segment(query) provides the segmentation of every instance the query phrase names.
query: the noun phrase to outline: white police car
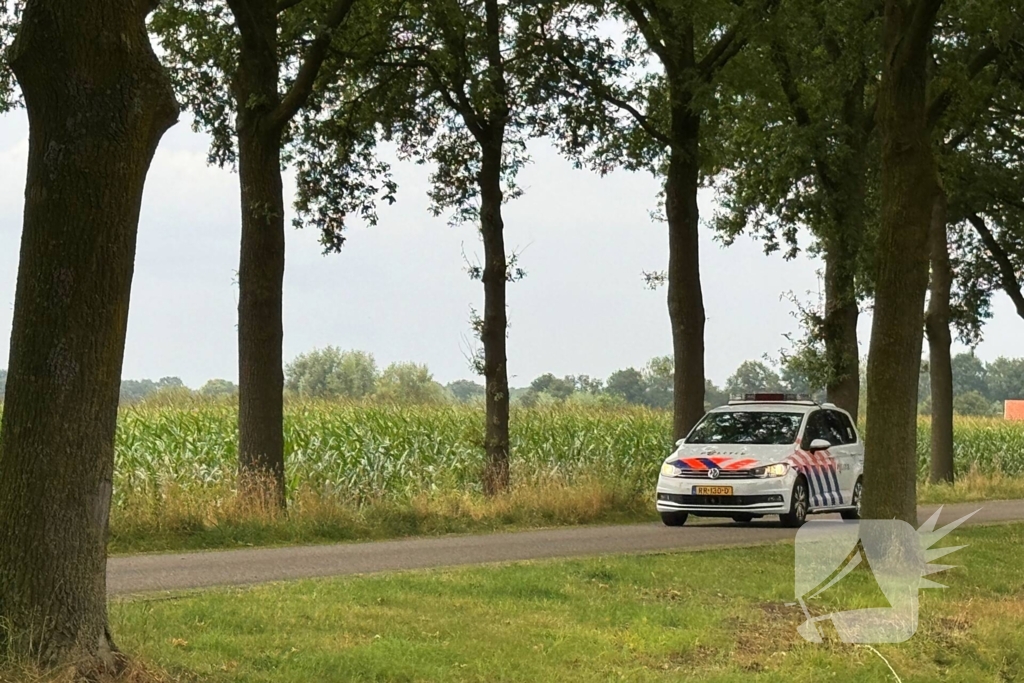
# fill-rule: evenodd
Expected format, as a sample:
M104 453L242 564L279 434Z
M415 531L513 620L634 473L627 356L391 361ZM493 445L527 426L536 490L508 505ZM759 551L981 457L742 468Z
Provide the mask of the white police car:
M690 513L699 516L729 517L741 523L768 515L779 515L784 526L800 527L810 513L839 512L846 519L859 519L861 501L864 447L850 414L829 403L821 404L789 394L750 394L707 413L685 438L677 442L677 450L663 463L657 486L657 508L666 526L682 526Z

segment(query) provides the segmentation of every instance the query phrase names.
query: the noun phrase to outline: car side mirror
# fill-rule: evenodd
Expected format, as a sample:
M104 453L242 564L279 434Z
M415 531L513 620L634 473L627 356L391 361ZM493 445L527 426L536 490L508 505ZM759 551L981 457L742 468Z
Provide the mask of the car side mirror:
M831 449L831 443L824 439L815 439L811 442L808 451L813 452Z
M681 446L685 444L685 438L679 438L675 443L677 447Z

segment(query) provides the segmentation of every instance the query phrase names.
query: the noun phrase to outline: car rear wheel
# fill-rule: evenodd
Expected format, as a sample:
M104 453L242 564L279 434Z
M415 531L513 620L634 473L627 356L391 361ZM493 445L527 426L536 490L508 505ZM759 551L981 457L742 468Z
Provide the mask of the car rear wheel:
M797 479L791 495L791 507L789 513L780 515L780 519L784 527L797 528L803 525L806 521L808 506L808 491L806 481L802 476Z
M734 522L741 523L748 523L753 522L754 516L749 514L739 514L731 516Z
M854 488L851 501L854 506L854 509L841 511L841 515L844 520L859 520L861 517L861 503L863 491L863 487L862 478L858 478Z
M688 518L688 513L675 511L660 512L662 521L666 526L675 527L683 526Z

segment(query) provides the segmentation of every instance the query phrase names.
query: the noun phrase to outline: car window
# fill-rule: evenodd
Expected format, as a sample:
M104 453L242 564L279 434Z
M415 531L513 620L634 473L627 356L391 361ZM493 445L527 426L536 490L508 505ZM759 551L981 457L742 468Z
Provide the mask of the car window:
M854 444L857 440L857 435L851 419L847 414L837 411L830 411L835 420L837 420L839 430L845 437L844 443L849 444Z
M817 410L809 415L805 429L801 447L805 450L810 447L811 442L818 439L828 439L823 411Z
M833 445L840 445L853 443L852 432L847 432L846 426L841 418L842 414L837 411L831 410L823 411L826 416L826 428L827 432L830 436L826 437Z
M710 412L691 432L686 440L686 444L732 444L777 445L792 444L796 442L803 415L799 413L788 413L744 411Z

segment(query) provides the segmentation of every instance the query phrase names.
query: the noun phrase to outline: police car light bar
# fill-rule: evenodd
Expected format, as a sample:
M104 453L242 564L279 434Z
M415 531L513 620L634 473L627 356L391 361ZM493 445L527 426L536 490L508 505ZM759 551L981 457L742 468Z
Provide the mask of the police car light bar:
M786 393L772 393L760 392L758 393L748 393L741 396L735 396L732 400L748 402L771 402L806 401L810 400L810 396L806 394Z

